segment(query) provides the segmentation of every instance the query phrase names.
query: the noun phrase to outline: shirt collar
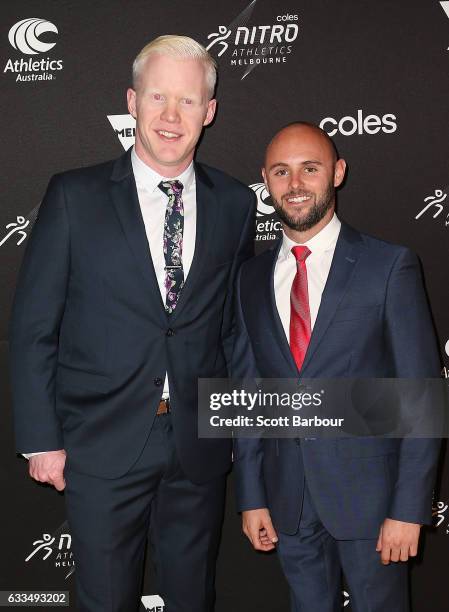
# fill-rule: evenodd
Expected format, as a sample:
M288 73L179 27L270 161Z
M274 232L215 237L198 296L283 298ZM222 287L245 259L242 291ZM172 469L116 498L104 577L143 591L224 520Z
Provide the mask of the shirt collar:
M193 161L190 164L179 176L167 178L159 174L141 160L136 153L133 146L131 153L132 168L138 189L142 189L150 193L154 192L158 187L159 183L163 180L179 180L183 185L183 191L184 193L195 185L195 175Z
M312 254L319 254L333 249L337 241L341 226L341 223L335 213L327 225L308 241L302 244L308 247ZM293 246L297 246L297 243L292 240L283 232L283 238L279 256L283 258L286 258L292 255L291 250Z

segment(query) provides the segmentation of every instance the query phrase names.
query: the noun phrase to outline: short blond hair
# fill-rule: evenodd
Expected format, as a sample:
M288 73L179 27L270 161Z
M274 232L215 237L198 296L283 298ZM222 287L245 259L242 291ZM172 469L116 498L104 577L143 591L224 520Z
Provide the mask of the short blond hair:
M133 63L132 70L133 88L136 89L141 73L144 64L151 55L163 55L179 59L196 59L204 63L206 74L206 82L210 98L213 98L217 77L217 63L205 48L199 43L190 37L177 35L163 35L155 39L146 45L138 54Z

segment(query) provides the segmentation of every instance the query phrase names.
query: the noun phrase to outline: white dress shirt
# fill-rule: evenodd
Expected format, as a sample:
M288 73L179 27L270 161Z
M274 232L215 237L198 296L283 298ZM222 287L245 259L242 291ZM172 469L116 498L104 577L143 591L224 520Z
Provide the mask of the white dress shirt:
M132 166L137 188L138 198L147 236L151 256L162 300L165 305L166 293L164 284L165 276L165 260L163 250L163 239L165 214L169 197L157 187L162 180L179 180L183 185L182 195L184 211L184 225L182 258L184 277L186 279L190 269L194 253L196 234L196 182L193 161L181 175L169 178L161 176L143 162L137 155L133 146L131 153ZM163 393L163 397L169 397L169 386L168 377L166 372ZM41 453L23 454L27 458Z
M311 253L306 260L309 302L311 321L311 329L313 329L317 316L323 291L327 280L341 226L341 223L335 213L329 223L317 234L303 245L308 247ZM288 342L289 340L290 312L290 294L293 281L296 274L297 266L296 260L290 249L298 245L284 234L275 268L274 277L274 287L276 304Z
M168 200L168 196L158 188L159 183L164 180L179 180L183 186L182 196L184 211L184 225L182 259L184 280L188 275L194 255L196 232L196 183L193 162L178 176L169 178L161 176L143 162L138 156L133 146L131 153L131 161L136 184L138 197L147 237L151 256L162 300L165 305L166 293L164 284L165 278L165 260L163 250L163 240L165 216ZM169 397L169 380L166 372L163 393L163 397Z

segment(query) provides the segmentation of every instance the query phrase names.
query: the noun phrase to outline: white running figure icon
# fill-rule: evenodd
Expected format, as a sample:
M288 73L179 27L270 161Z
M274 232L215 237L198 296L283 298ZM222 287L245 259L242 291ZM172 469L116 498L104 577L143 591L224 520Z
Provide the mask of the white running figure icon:
M447 193L443 192L443 190L439 189L435 189L434 194L425 198L424 197L424 202L428 202L424 208L415 216L415 219L419 219L428 209L434 206L438 209L433 216L434 219L441 213L444 207L442 203L447 197Z
M228 48L228 43L224 41L230 36L232 31L225 26L218 26L218 32L209 34L207 37L209 39L214 38L210 44L206 48L207 50L211 49L217 42L222 47L219 53L218 52L218 57L220 57L225 53Z
M44 539L40 539L33 542L33 546L37 546L32 552L25 560L27 563L38 551L43 550L47 553L43 556L43 560L45 560L52 554L53 550L51 547L55 540L50 534L44 533L42 537Z
M17 246L21 244L26 238L27 234L24 230L29 224L29 220L27 220L22 216L17 216L16 221L18 222L13 222L6 225L6 229L12 228L7 234L0 242L0 246L6 243L6 242L14 233L19 233L21 236L18 242L17 241Z

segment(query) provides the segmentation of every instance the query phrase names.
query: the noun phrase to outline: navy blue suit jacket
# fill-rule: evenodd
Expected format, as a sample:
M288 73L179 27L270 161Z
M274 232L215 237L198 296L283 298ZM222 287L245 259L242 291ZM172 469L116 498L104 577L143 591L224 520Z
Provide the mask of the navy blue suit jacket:
M416 256L406 248L390 244L360 233L343 223L309 345L301 371L297 370L276 308L273 279L280 244L243 264L237 282L238 331L233 358L233 377L302 378L419 378L440 376L440 366L434 332ZM387 517L415 523L430 523L432 493L440 444L438 440L382 438L301 439L299 455L297 441L289 439L239 439L235 441L234 455L238 510L269 507L276 528L286 533L295 533L299 522L305 477L320 518L329 532L337 539L377 538L380 523Z
M126 473L138 458L149 434L162 393L165 372L169 376L174 434L181 464L188 477L201 483L229 470L231 455L230 441L197 439L197 378L202 377L226 377L233 341L233 289L239 264L253 254L255 196L249 188L218 170L195 163L197 198L197 225L195 250L191 268L174 314L167 316L155 275L137 195L129 151L117 160L57 175L51 180L26 250L18 282L10 327L10 363L17 450L24 453L65 448L69 467L84 473L110 478Z

